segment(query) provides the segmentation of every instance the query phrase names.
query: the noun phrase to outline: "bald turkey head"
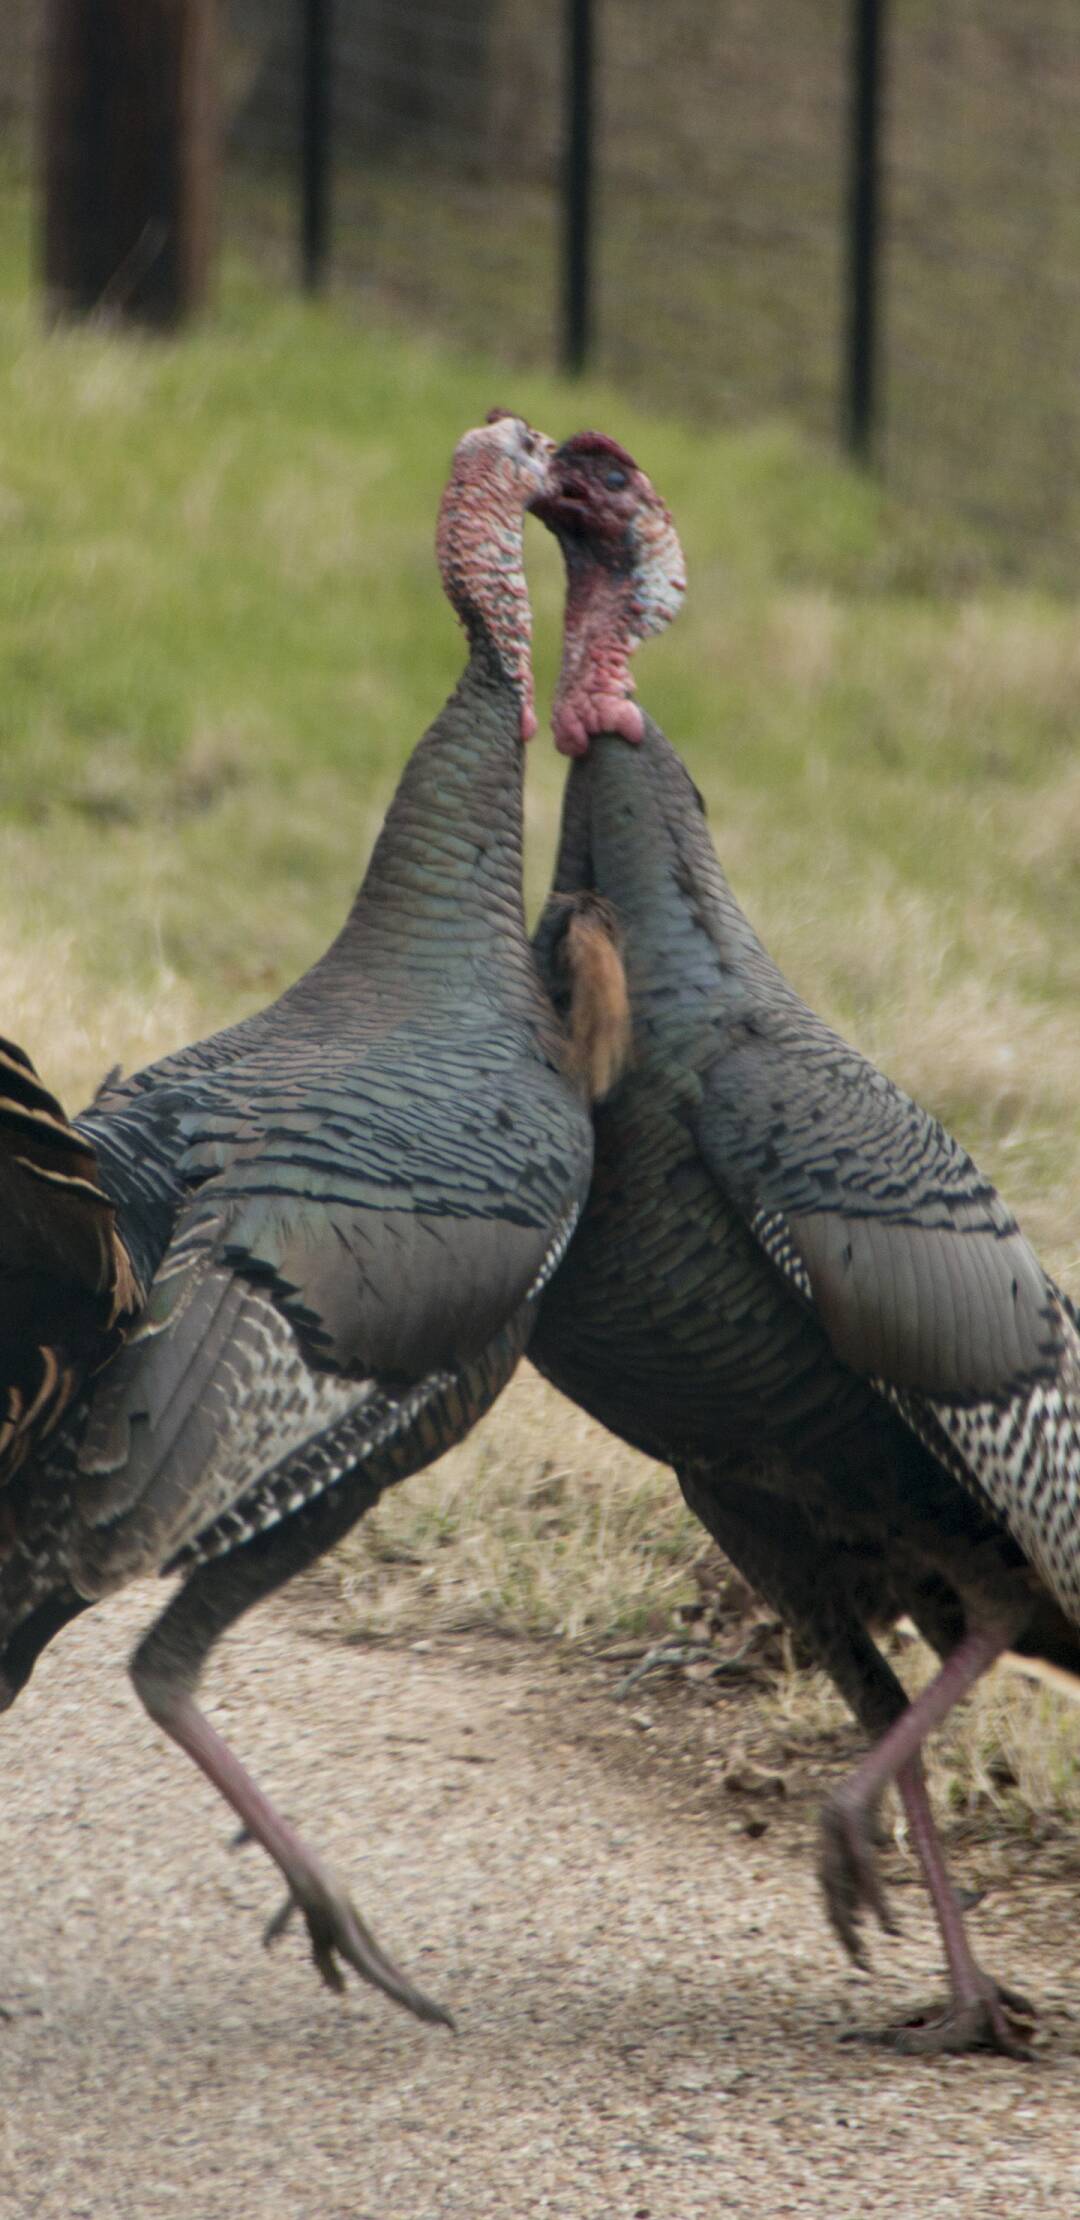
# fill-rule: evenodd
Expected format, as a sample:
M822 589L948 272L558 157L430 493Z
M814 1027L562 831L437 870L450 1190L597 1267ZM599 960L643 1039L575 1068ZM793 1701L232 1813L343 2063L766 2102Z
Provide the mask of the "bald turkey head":
M643 724L628 663L641 640L661 631L678 613L686 591L685 566L677 533L665 504L628 452L605 434L590 431L573 435L549 459L546 487L530 506L561 542L568 578L563 660L552 716L557 747L568 755L584 755L594 734L612 732L634 743L642 738Z

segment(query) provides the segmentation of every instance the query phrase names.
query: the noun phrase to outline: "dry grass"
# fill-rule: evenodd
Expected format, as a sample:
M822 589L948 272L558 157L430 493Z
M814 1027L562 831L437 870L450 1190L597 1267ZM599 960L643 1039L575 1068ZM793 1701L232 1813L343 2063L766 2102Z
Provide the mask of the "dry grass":
M72 934L31 934L15 917L0 915L3 1030L33 1057L48 1085L60 1094L68 1110L76 1109L90 1098L109 1069L117 1063L134 1070L174 1047L178 1041L199 1036L199 1009L189 987L162 963L150 996L122 988L87 991Z
M944 1826L962 1831L987 1822L1025 1836L1039 1834L1055 1823L1075 1823L1080 1806L1080 1688L1072 1697L1031 1677L1021 1662L1005 1659L990 1673L925 1748L927 1778L936 1810ZM830 1684L821 1673L791 1671L777 1674L759 1699L764 1720L786 1742L809 1748L850 1724L850 1715ZM898 1632L883 1644L905 1687L916 1694L938 1668L935 1657L918 1639ZM898 1840L905 1837L907 1826L898 1800L893 1799L889 1817Z
M804 943L805 969L818 974L819 991L809 996L873 1059L956 1131L1000 1184L1049 1267L1073 1286L1080 1275L1080 1126L1076 1114L1080 1076L1080 1044L1059 998L1041 996L1035 983L1050 973L1053 949L1038 921L1002 902L993 907L976 900L954 906L951 925L944 920L940 902L894 883L869 888L851 905L840 940L835 914L828 913Z
M1065 891L1074 894L1080 873L1080 763L1076 763L1028 798L1024 815L1021 851L1028 866L1034 871L1060 883Z
M701 1549L701 1529L687 1512L671 1473L634 1454L549 1387L526 1363L500 1402L471 1436L432 1468L382 1499L338 1558L343 1600L350 1624L367 1635L427 1634L496 1623L510 1633L551 1634L570 1640L613 1632L660 1631L691 1591L690 1565Z

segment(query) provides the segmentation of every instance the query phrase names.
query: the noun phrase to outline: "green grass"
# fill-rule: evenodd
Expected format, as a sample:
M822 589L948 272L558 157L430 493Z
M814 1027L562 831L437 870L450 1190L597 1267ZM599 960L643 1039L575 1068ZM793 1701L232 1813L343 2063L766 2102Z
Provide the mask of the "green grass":
M738 892L802 990L954 1125L1001 1182L1055 1267L1080 1281L1080 1055L1074 1022L1080 988L1080 658L1074 606L1046 595L971 584L964 549L777 421L740 433L694 431L598 383L576 386L447 350L340 304L301 306L230 262L213 319L176 345L87 330L44 338L26 288L26 210L16 199L0 213L0 979L0 1020L74 1102L116 1058L129 1065L263 1001L318 953L340 920L405 757L456 679L462 649L432 562L434 516L453 442L495 402L515 405L555 434L599 422L634 448L672 504L685 541L692 592L685 620L639 659L642 695L688 757ZM683 1594L700 1539L666 1476L629 1457L528 1378L453 1462L400 1491L366 1523L343 1576L362 1623L379 1627L485 1620L575 1634L646 1626ZM534 906L548 882L562 766L541 736L530 753L528 882ZM551 699L561 583L553 545L530 526L540 705Z

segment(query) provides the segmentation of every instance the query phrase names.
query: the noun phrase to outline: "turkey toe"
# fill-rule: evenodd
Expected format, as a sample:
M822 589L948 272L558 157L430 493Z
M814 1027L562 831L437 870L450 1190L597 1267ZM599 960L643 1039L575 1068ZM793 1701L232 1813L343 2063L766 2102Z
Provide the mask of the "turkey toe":
M331 1873L324 1869L296 1876L290 1894L265 1928L264 1942L268 1947L285 1932L297 1909L303 1914L311 1944L312 1958L325 1985L340 1994L347 1986L338 1959L344 1960L365 1980L421 2020L456 2029L452 2014L417 1988L384 1952L351 1901L343 1884Z
M981 1995L967 2000L956 2000L912 2014L909 2019L880 2030L851 2033L844 2040L865 2041L889 2048L901 2055L934 2056L990 2051L1021 2061L1030 2061L1034 2055L1031 2042L1036 2014L1026 1999L988 1979Z
M865 1970L866 1960L858 1925L864 1912L872 1913L886 1934L895 1935L900 1931L880 1879L871 1816L860 1806L852 1804L840 1793L831 1797L822 1810L819 1875L828 1917L836 1934L854 1962Z

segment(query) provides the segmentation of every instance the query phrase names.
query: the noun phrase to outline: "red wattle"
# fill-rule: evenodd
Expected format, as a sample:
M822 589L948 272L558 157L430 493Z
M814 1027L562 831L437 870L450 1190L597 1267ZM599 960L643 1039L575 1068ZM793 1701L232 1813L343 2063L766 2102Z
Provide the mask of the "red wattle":
M596 696L585 699L580 694L573 700L557 706L553 714L553 734L558 751L568 756L577 757L587 754L591 738L600 734L613 734L636 746L644 740L644 718L641 710L634 700L620 696Z

